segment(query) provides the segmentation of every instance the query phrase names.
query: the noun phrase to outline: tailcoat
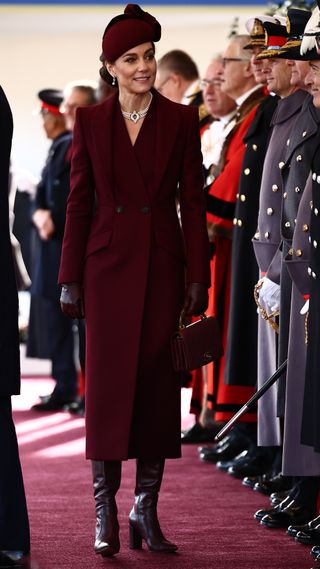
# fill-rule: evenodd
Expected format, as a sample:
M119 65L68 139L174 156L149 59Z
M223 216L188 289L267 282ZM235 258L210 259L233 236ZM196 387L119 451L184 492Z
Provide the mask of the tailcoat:
M308 340L307 351L306 380L303 404L302 430L301 439L302 443L313 447L316 452L320 454L320 383L319 379L320 361L320 352L319 348L320 336L320 225L319 221L320 217L320 149L318 148L313 160L312 171L312 191L310 229L310 240L311 246L309 267L307 268L310 284L310 301L308 319Z
M285 98L279 100L272 121L273 129L265 159L262 176L257 230L253 239L253 245L260 271L260 275L265 276L272 262L272 274L268 275L270 279L279 283L281 263L281 252L279 248L281 240L280 222L281 218L283 183L281 173L285 160L288 138L300 112L307 93L301 90L297 91ZM258 444L262 446L280 445L280 427L277 415L277 386L275 385L258 401ZM277 338L276 334L266 321L259 318L258 325L258 390L273 373L277 366Z
M303 397L305 386L306 356L307 348L306 314L301 314L300 312L310 291L310 281L307 270L310 260L310 245L309 241L312 194L312 181L310 173L300 201L294 222L294 228L292 245L286 258L285 263L293 283L292 290L288 350L288 361L286 379L283 450L282 474L286 476L318 476L320 472L320 455L311 447L301 443L301 430L303 407Z
M211 264L211 273L212 285L209 295L209 313L218 317L221 326L224 354L219 361L208 365L208 406L215 410L215 420L227 421L253 393L252 386L232 385L225 385L224 380L224 375L230 296L231 268L231 254L233 223L235 204L238 191L243 159L245 151L244 139L255 117L259 105L265 97L263 88L258 88L246 98L238 110L235 125L225 140L222 151L223 168L208 190L207 203L207 219L214 226L215 236L213 244L214 252ZM255 421L256 417L254 412L242 416L242 421Z
M271 133L271 120L277 104L278 97L269 95L262 101L250 126L244 138L246 148L241 170L241 174L235 209L232 245L231 270L231 292L224 382L231 385L240 385L255 386L257 379L257 342L258 326L256 306L252 291L259 278L259 270L252 246L251 241L257 225L261 179L264 160Z
M70 195L68 200L66 225L59 278L59 282L83 282L87 333L86 376L86 428L87 458L100 460L119 460L135 457L143 458L180 457L180 390L179 375L173 371L170 350L170 337L177 328L184 297L185 280L210 285L209 252L205 213L198 115L195 108L174 103L153 90L153 100L139 132L136 142L132 145L122 116L117 94L96 106L78 109L74 137ZM176 207L177 196L180 203L181 227L179 223Z
M1 131L0 176L0 253L2 272L0 282L0 292L2 301L0 325L0 454L0 550L18 550L29 551L30 546L29 525L15 429L12 418L11 405L11 395L20 394L20 366L18 320L18 301L9 231L9 209L8 204L9 178L9 166L13 128L13 122L10 107L3 91L0 86L0 117Z

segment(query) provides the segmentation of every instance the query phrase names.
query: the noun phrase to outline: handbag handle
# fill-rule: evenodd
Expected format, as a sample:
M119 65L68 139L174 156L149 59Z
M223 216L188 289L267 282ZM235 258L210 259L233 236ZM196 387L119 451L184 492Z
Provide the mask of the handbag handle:
M187 327L187 325L185 322L185 313L183 309L180 315L179 322L179 329L183 329ZM207 319L207 315L204 313L203 313L199 315L201 320L203 320Z

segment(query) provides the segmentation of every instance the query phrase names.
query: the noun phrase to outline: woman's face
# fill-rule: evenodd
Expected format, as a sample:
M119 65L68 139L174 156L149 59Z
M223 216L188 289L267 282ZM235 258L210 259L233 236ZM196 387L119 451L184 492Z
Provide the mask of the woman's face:
M142 94L148 92L154 84L155 80L157 68L154 51L151 41L137 46L129 50L122 55L112 64L107 63L107 68L110 74L116 77L118 82L119 90L124 90L132 94Z

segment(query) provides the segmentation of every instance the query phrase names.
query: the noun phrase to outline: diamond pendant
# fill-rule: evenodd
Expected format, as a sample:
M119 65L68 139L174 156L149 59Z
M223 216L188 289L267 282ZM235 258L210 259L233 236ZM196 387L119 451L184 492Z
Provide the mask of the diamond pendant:
M130 119L135 123L139 120L140 116L137 111L133 111L130 115Z

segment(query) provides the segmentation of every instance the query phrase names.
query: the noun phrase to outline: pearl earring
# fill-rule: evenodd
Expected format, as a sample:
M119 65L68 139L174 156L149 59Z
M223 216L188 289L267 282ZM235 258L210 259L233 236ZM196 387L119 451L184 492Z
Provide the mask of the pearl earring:
M112 76L112 84L114 87L116 83L116 79L115 76Z

